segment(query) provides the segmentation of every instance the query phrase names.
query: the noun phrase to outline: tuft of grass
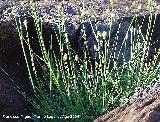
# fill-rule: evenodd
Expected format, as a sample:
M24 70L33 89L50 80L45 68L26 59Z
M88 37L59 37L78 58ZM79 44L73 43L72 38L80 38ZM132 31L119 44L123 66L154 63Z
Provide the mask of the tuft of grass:
M157 58L159 54L156 55L154 60L149 64L144 64L144 60L145 52L149 45L149 34L144 35L139 31L135 30L131 24L129 28L123 41L124 44L128 38L128 32L132 32L135 37L138 32L140 36L136 38L137 40L142 38L143 42L137 42L132 49L131 59L126 63L124 59L124 63L120 67L115 60L114 62L114 66L110 72L109 70L109 66L111 59L118 59L119 55L116 57L109 55L107 59L107 54L111 54L110 48L108 43L111 39L110 32L108 36L105 32L101 35L97 30L93 30L94 35L99 45L95 47L98 56L98 60L99 61L95 60L95 69L91 66L91 70L88 70L88 66L91 65L88 59L88 50L87 45L83 52L85 54L81 57L78 57L73 50L70 45L68 37L64 23L64 18L59 18L57 23L59 38L57 35L57 40L60 46L60 60L56 57L52 48L49 49L46 49L44 43L42 29L42 24L39 20L36 14L34 5L33 1L30 1L30 4L38 36L42 54L42 56L37 55L32 49L28 39L24 37L24 35L28 36L27 27L26 21L22 22L20 19L16 20L17 29L19 33L20 40L23 50L30 79L34 90L35 96L28 98L34 108L33 115L41 116L42 121L60 122L64 121L79 122L89 122L102 115L105 113L110 111L124 103L129 99L129 97L135 93L137 93L142 89L149 85L153 85L159 77L160 72L159 65L153 69L153 65ZM41 76L37 73L36 66L37 60L44 63L37 68L42 68ZM148 30L151 29L151 20L148 24ZM101 44L101 40L103 40L105 49ZM112 26L112 21L110 21L110 31ZM51 47L53 46L51 37L50 43ZM150 19L152 19L152 13L150 13ZM67 52L64 52L64 46L67 50ZM29 52L29 56L27 56L27 52ZM26 34L23 33L25 29ZM136 15L133 19L136 19ZM108 38L106 41L106 36ZM122 51L120 49L119 53ZM111 0L111 4L113 1ZM84 36L85 38L85 31Z

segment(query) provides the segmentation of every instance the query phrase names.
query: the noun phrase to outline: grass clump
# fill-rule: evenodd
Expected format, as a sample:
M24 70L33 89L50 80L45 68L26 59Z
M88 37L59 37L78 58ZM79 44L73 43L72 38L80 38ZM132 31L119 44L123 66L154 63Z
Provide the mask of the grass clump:
M83 52L83 56L78 58L78 56L71 47L69 41L67 33L64 24L64 20L59 18L59 21L57 25L58 29L57 34L57 40L60 46L60 58L57 58L54 53L52 39L52 37L50 41L50 48L46 49L44 43L42 29L42 25L36 15L35 9L31 1L32 16L33 16L37 32L42 55L40 56L35 53L32 48L30 44L29 38L24 38L24 29L26 33L25 35L28 36L27 28L27 24L25 22L21 23L20 18L17 22L17 29L19 33L20 40L23 50L30 78L34 91L35 95L33 98L29 98L29 100L32 104L34 108L33 114L41 116L41 120L49 122L67 121L80 122L88 122L92 121L97 117L103 115L103 114L112 110L127 101L130 96L144 88L149 85L153 85L159 77L159 65L153 69L152 67L158 56L158 54L156 55L154 60L147 66L144 62L145 51L149 45L148 41L148 35L143 35L139 32L143 39L143 42L138 42L132 50L134 50L131 59L120 66L114 60L114 66L110 72L109 70L109 66L111 58L116 59L118 57L112 57L106 58L106 52L109 52L109 46L107 42L111 40L109 35L107 40L105 40L106 33L103 33L102 36L104 43L104 51L101 51L102 47L100 43L100 36L96 30L94 33L99 46L95 47L98 54L98 62L96 59L94 63L95 65L94 69L89 70L88 66L92 67L89 62L88 57L88 48L86 47ZM131 25L128 30L129 31L136 33L135 29ZM39 74L37 68L36 64L38 63L38 68L42 70ZM124 39L124 44L127 39L128 31ZM64 51L64 47L68 50ZM41 63L39 62L43 62L43 66ZM29 53L29 56L26 54ZM148 25L150 26L150 22Z

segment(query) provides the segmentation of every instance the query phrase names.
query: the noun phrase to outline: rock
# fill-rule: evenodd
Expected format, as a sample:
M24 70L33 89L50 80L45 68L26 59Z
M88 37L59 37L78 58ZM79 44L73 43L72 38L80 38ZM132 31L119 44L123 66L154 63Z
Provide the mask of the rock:
M7 73L11 79L17 82L17 84L21 84L23 90L25 91L27 89L25 84L26 82L29 86L28 82L29 83L27 76L28 78L28 76L25 71L26 66L23 52L19 41L18 32L16 31L16 27L10 22L1 22L0 27L0 43L1 41L0 50L0 67L1 69L0 69L2 73L1 72L0 76L1 74L0 80L6 80L8 76L4 73L4 71ZM23 81L24 84L20 83ZM3 73L2 70L2 69L4 70Z
M131 98L127 103L116 109L112 111L107 114L100 117L93 121L96 122L160 122L160 84L155 84L154 86L146 88L146 89L141 92L137 95L131 97Z
M123 40L129 25L130 24L133 17L124 17L114 22L113 21L111 36L109 43L112 54L107 54L106 58L107 58L111 59L111 63L112 65L115 61L116 62L121 65L122 65L124 61L123 58L127 63L131 58L131 45L130 47L131 41L131 35L130 31L128 35L129 37L127 42L122 45L122 42ZM88 42L87 45L89 49L89 55L93 58L90 58L94 61L93 57L95 56L98 57L98 53L95 51L94 46L95 44L97 47L98 42L96 40L92 31L92 28L89 21L80 24L80 26L78 22L76 24L74 23L69 23L69 21L73 19L68 16L67 17L66 24L66 29L68 33L70 40L75 43L71 44L75 51L80 57L83 55L84 43L84 39L82 38L82 34L81 30L84 30L82 25L84 25L86 33L87 41L85 42ZM47 20L51 20L49 18L52 18L54 21L49 21L47 21L55 24L55 20L54 19L58 17L55 13L56 13L55 8L52 6L53 7L45 6L49 4L47 2L46 5L41 4L41 3L35 5L40 5L37 9L37 13L39 17L43 17L41 19L46 22ZM147 32L147 28L148 20L149 16L147 15L145 16L138 16L137 20L140 25L143 24L142 28L142 32L144 36ZM152 42L156 39L158 34L159 34L159 13L156 19L155 20L154 15L153 16L153 20L154 18L156 23L156 24L153 30ZM30 9L27 3L26 4L25 9L18 4L16 5L20 6L19 9L16 9L19 14L22 15L26 14L26 15L30 14ZM108 24L101 22L99 23L98 24L98 30L101 32L106 31L104 32L109 32L109 24ZM68 7L64 5L65 9L64 9L66 16L67 14L67 13L72 15L73 16L78 13L77 9L73 9L72 7L68 6ZM145 60L149 61L153 56L152 54L152 57L150 52ZM95 30L95 22L92 21L93 26L93 30ZM121 46L122 46L122 49L118 59L117 57L119 53ZM12 15L14 12L10 14L9 13L9 12L6 12L8 16L14 16ZM107 39L106 39L102 41L106 44ZM117 31L118 27L120 30L118 35ZM117 38L117 34L119 39L115 39L116 36ZM50 17L44 19L43 18L45 17ZM120 22L121 24L120 28L119 26ZM102 48L102 51L104 51L104 48ZM149 50L153 50L150 47ZM126 49L130 49L127 52ZM49 32L51 33L52 28ZM157 45L156 50L158 47ZM160 41L156 42L159 43L159 42ZM55 9L50 9L53 8ZM142 21L145 20L144 22ZM148 51L151 52L153 51Z
M150 15L142 16L138 16L136 20L134 20L132 25L134 26L132 27L136 27L136 25L142 26L140 28L140 29L144 37L146 36L144 35L149 35L149 37L148 41L149 45L147 53L148 53L147 62L150 60L153 60L153 58L155 54L156 52L157 54L159 47L160 49L160 42L159 38L160 30L160 21L159 23L160 18L160 14L153 14L151 17L151 18L150 17ZM131 23L133 17L125 17L121 19L120 18L119 22L124 21L122 22L127 21L130 23ZM150 23L150 25L150 29L148 29L148 24L149 22ZM149 21L149 19L152 19L151 20L151 23ZM158 60L160 60L159 58ZM147 32L148 31L148 34Z
M3 22L1 20L0 25L0 40L1 44L0 47L0 51L1 53L4 52L10 48L10 49L16 47L18 44L18 40L17 36L18 38L18 33L15 28L16 28L15 25L14 26L11 22L7 21Z
M58 28L59 29L57 24L53 24L44 22L42 22L42 34L44 42L45 47L47 52L51 49L50 45L51 43L51 39L52 41L52 49L54 52L57 58L61 58L59 57L60 55L60 45L58 41L60 40L60 36ZM31 46L33 50L36 54L40 55L40 45L38 36L37 31L35 26L33 17L32 16L28 16L26 17L27 21L27 25L28 29L27 27L28 35L30 40ZM72 40L71 38L72 34L69 34L69 32L67 30L70 30L72 27L68 28L67 27L66 34L67 32L67 36L69 40L69 42L63 42L64 44L63 48L64 52L63 50L64 53L68 51L67 50L66 45L69 44L74 51L77 52L78 44L76 40ZM64 36L64 35L63 31L61 37L64 40L66 40ZM66 26L69 23L65 23ZM52 34L52 38L51 37Z
M95 34L96 34L98 30L100 33L106 32L105 33L109 34L110 28L109 24L99 23L96 25L96 23L92 21L93 22L85 22L80 25L76 33L79 33L79 38L76 37L75 40L79 39L78 40L79 45L83 45L80 48L81 53L82 51L86 45L87 45L89 52L89 56L98 58L99 56L99 52L104 53L105 49L105 43L107 46L107 43L110 47L106 49L111 52L110 53L106 53L106 58L110 59L111 60L110 65L114 63L112 62L117 62L119 66L120 64L121 66L124 62L128 62L129 60L134 58L135 57L131 57L131 49L135 48L135 45L138 43L142 45L143 44L145 40L144 40L147 33L147 31L149 20L149 15L145 15L147 16L138 16L137 19L133 20L132 27L135 28L136 32L141 32L142 34L143 35L137 34L139 33L134 34L133 30L129 29L129 26L130 28L133 17L124 17L115 22L114 21L111 27L110 37L109 35L104 39L101 37L98 39L102 41L102 46L100 50L98 51L94 50L94 45L98 46L98 40L96 40ZM157 16L153 15L152 18L154 19L150 22L152 23L151 29L149 32L148 46L144 53L147 57L144 57L144 63L151 61L156 53L157 53L159 48L160 48L160 43L159 36L160 32L159 30L160 24L159 26L160 15L158 14ZM84 30L86 35L86 39L83 38L84 34ZM158 63L160 61L159 57L158 59ZM96 26L97 26L97 30L96 31ZM125 39L126 36L126 41Z
M4 81L0 80L0 121L7 122L15 122L20 121L27 122L31 122L31 120L27 119L25 121L24 117L26 116L30 116L32 115L28 112L32 109L29 109L29 105L21 94L17 92L18 91L14 88L14 84L9 81ZM11 118L15 116L17 116L20 118ZM7 116L10 116L8 119ZM24 116L21 116L22 115Z
M13 21L0 21L1 22L0 27L0 43L3 45L0 45L0 80L2 81L6 81L13 82L13 84L10 84L9 87L15 86L19 86L20 91L24 92L28 95L34 95L33 90L33 88L29 79L28 71L26 65L26 63L22 48L20 42L17 30L16 29L15 22ZM59 33L56 25L54 25L47 23L43 23L43 32L42 30L45 46L48 52L50 48L50 41L51 33L53 38L52 37L53 44L52 51L54 51L57 58L58 60L60 57L60 46L58 42L57 37L57 35L59 39ZM40 50L39 41L36 29L33 18L29 16L21 16L22 23L26 17L27 21L28 30L28 36L30 40L31 47L36 55L42 57L41 51ZM19 100L23 99L22 95L21 97L17 96L16 89L10 89L10 90L8 94L8 89L4 89L0 91L0 95L2 93L7 93L3 95L10 98L9 93L14 93L10 95L14 96L13 97L13 99ZM11 109L8 108L11 100L6 98L6 105L4 105L4 109L7 110L6 113L9 114L8 112L12 113L13 109L12 105L13 106L17 106L17 109L20 107L23 110L21 105L19 104L17 105L16 102L12 103ZM36 62L36 70L39 71L38 74L41 78L43 78L42 67L38 64L40 63L44 64L45 63L35 58L34 59ZM76 50L78 45L77 44L72 42L74 40L71 40L70 44L72 48ZM29 51L26 51L28 59L29 57L30 59ZM23 29L24 39L25 37L26 31L24 30ZM28 48L26 44L24 45L26 50L28 49ZM66 50L66 44L64 47L64 53ZM27 106L23 106L27 111ZM28 60L30 65L31 67L31 63L30 60ZM18 101L21 102L27 102L24 100L22 101ZM29 112L25 112L28 113L29 115ZM1 100L1 95L0 98Z
M28 78L28 74L26 72L26 64L24 58L23 52L18 38L18 34L15 27L12 23L13 22L5 21L7 22L2 21L4 22L0 22L0 44L1 42L0 49L0 121L8 121L6 122L12 121L10 122L19 121L16 119L7 119L7 120L1 115L12 116L17 116L24 115L25 117L26 113L31 116L31 109L32 107L20 93L18 93L16 87L18 86L20 91L26 93L26 95L33 95L33 89L30 82ZM24 120L24 122L27 122L27 120L25 121L23 117L19 117L22 119L18 119L21 121Z
M67 28L66 29L67 31L70 44L75 53L79 55L79 57L83 58L84 53L83 51L86 44L89 51L88 57L92 57L87 59L91 60L91 63L94 68L94 64L95 60L94 58L95 56L97 61L99 56L99 52L104 52L104 45L109 43L109 47L111 47L107 49L111 52L110 53L106 53L106 58L107 58L111 60L110 65L110 67L113 67L113 63L117 61L118 65L122 65L124 61L127 62L131 59L131 43L135 45L137 43L135 39L131 40L131 34L133 34L129 29L129 32L128 29L129 28L132 18L133 17L126 17L121 19L116 22L113 22L112 27L110 34L110 37L108 36L104 38L106 39L102 39L102 37L99 37L103 44L102 43L101 51L97 52L94 48L95 44L97 48L98 43L94 35L93 30L95 31L96 25L95 27L95 22L91 21L92 25L91 26L90 22L85 22L80 25L79 28L74 31L70 31L75 29L70 22L71 26L66 26ZM52 33L52 39L54 43L54 47L52 47L57 57L60 55L59 45L57 41L56 42L57 37L54 36L59 33L54 31L58 29L56 24L46 23L44 21L42 31L45 42L44 42L47 49L51 48L49 47L50 41L50 36ZM35 27L33 18L28 16L27 18L28 24L29 40L30 38L31 45L33 49L36 54L40 55L40 48L38 40L38 36L36 31L36 27ZM151 40L153 43L154 41L152 40L158 39L158 41L154 44L149 47L148 55L146 60L149 62L149 60L154 56L152 55L156 53L154 49L158 50L159 46L159 38L154 34L153 33ZM110 30L109 24L98 23L97 26L97 30L101 33L106 32L108 35ZM138 17L138 23L144 23L142 27L142 32L145 36L147 27L146 23L149 21L147 21L142 22L143 20L143 15L142 17ZM156 32L157 35L158 33L158 28L155 24L155 28L153 28L154 32ZM127 32L128 31L128 38L123 44L123 42ZM82 29L84 31L85 31L86 37L86 41L83 37ZM156 21L158 26L158 23L159 15L158 15ZM68 52L65 46L64 47L64 52ZM65 25L69 25L69 23L66 21ZM137 38L135 34L132 38ZM142 37L140 37L141 42L139 43L142 43ZM134 22L134 26L137 30L137 25L136 27ZM84 24L84 29L83 27ZM109 37L110 39L108 40Z

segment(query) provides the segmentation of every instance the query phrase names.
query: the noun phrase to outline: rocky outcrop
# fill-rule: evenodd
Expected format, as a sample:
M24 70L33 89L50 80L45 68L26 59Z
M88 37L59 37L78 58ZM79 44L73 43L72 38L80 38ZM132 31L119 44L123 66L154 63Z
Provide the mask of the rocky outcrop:
M0 48L0 121L9 122L15 122L20 121L29 122L29 120L25 120L24 117L26 116L30 116L31 114L31 109L32 107L26 100L22 95L22 94L17 91L17 87L18 85L20 91L26 93L26 95L33 95L33 90L30 82L28 78L28 74L25 69L26 69L26 65L25 63L24 56L19 40L15 25L13 25L11 21L6 21L4 22L0 22L0 43L1 41ZM10 117L16 116L21 117L17 119L9 118L9 120L7 116L12 116ZM22 117L20 116L23 115Z
M27 89L25 85L26 83L28 84L29 82L26 77L28 77L28 76L25 72L24 74L25 63L23 51L21 47L18 35L18 33L14 24L10 21L5 21L7 22L0 22L0 43L1 41L0 50L0 64L1 72L4 72L0 74L0 80L8 80L7 76L8 77L11 79L16 82L21 84L23 90ZM23 84L20 82L27 82ZM3 69L4 71L1 70ZM4 73L6 72L7 74ZM8 73L8 76L7 75Z
M112 27L111 31L110 28L109 23L100 21L96 24L92 19L91 23L87 18L87 21L83 23L75 22L77 23L71 21L74 17L74 15L79 15L77 9L69 13L68 14L72 14L72 18L66 14L68 9L69 11L69 7L66 7L67 3L68 2L62 2L62 6L64 3L64 15L66 18L65 26L71 42L71 44L74 50L78 53L80 57L83 55L83 50L86 44L88 44L87 45L89 49L89 54L92 58L96 56L97 58L99 51L95 51L94 46L95 44L97 48L97 46L99 42L97 41L95 36L96 32L96 25L97 27L97 31L101 32L99 33L106 32L108 36L109 35L109 30L111 35L104 39L100 38L100 39L103 44L103 48L102 46L101 52L104 52L104 47L105 43L110 45L110 49L109 49L111 53L106 53L106 58L107 58L111 59L111 63L116 62L118 62L118 64L123 64L123 60L124 58L127 63L131 57L131 44L132 42L132 46L137 43L135 38L137 38L137 35L140 36L139 38L142 44L147 33L148 24L149 20L149 16L148 15L144 16L138 16L138 18L134 20L133 26L138 30L140 28L135 25L136 22L140 27L142 24L141 30L144 37L143 39L140 34L134 35L129 29L129 32L128 29L131 23L133 17L124 17L118 20L112 22ZM51 5L47 6L49 3L47 2L44 4L36 2L37 9L37 13L40 18L46 23L50 23L49 28L44 25L45 31L44 31L44 35L46 35L46 33L53 33L53 29L50 29L56 24L56 20L58 16L55 6ZM153 19L152 23L154 27L151 28L153 28L153 32L148 32L153 34L151 35L153 36L149 35L149 36L151 43L155 42L157 43L149 47L149 51L144 53L148 53L147 59L146 57L147 62L151 59L153 59L153 54L156 52L155 49L158 50L160 44L158 34L159 36L159 13L157 16L153 15L152 17ZM15 8L15 10L19 15L20 16L31 14L30 9L28 4L27 1L24 5L25 9L19 4L16 5L19 6L19 9ZM10 15L9 11L6 11L3 16L5 18L9 17L13 17L14 12L14 11L11 9L9 10L13 11ZM31 36L33 35L37 36L36 32L34 30L32 34L32 32L30 28ZM124 39L126 35L128 30L128 39L124 42ZM31 28L34 26L33 21L29 23ZM83 35L84 30L86 35L86 40L84 40ZM46 36L47 38L44 39L50 40L50 38ZM77 22L77 18L75 18L76 20ZM95 33L92 32L95 31ZM50 9L53 8L55 9ZM45 18L48 17L50 18ZM35 30L37 29L32 29Z
M33 107L27 103L23 96L19 93L18 93L14 87L19 87L19 90L26 93L26 95L32 95L33 97L33 88L29 79L29 76L27 72L26 62L20 42L19 36L17 30L16 31L15 21L1 21L0 24L0 41L3 45L0 45L0 86L5 86L1 88L0 89L0 94L2 93L4 95L0 95L0 98L4 100L4 102L0 101L1 104L0 107L3 107L0 112L1 117L3 114L6 115L14 116L22 115L26 116L31 114L29 110ZM59 58L60 54L60 50L56 34L57 34L59 38L59 32L55 29L58 29L51 24L43 23L43 35L45 42L45 46L48 52L50 48L49 44L51 39L50 38L52 34L53 47L52 48L55 53L56 57ZM30 16L21 16L22 23L25 18L26 18L28 22L27 24L28 28L28 36L30 40L31 47L36 55L42 56L40 49L38 36L37 33L33 18ZM40 70L41 66L37 63L36 67L38 71L39 75L43 77L43 75ZM76 49L77 44L70 41L71 45L73 49ZM24 30L23 29L24 35L24 39L25 37L26 31ZM24 48L28 49L26 43ZM27 50L27 56L29 56L29 52ZM0 120L0 121L4 119L3 116ZM12 122L15 120L11 119ZM15 107L16 105L16 109L14 109ZM8 118L7 121L9 121ZM64 50L65 52L65 47Z
M136 57L131 57L131 53L133 53L137 47L136 46L138 42L141 46L142 46L146 42L147 46L145 50L142 49L145 47L141 47L141 51L145 54L142 58L145 60L141 63L148 63L152 60L153 60L158 51L160 47L160 42L159 38L160 32L160 26L159 19L160 21L160 16L159 14L157 15L152 15L151 17L152 19L150 25L150 29L148 29L148 25L150 17L150 15L143 16L139 16L135 18L133 17L124 17L120 19L116 22L113 22L111 28L110 27L109 23L104 24L100 23L96 24L95 22L85 22L80 25L76 32L79 37L74 39L78 41L79 45L83 45L79 47L81 52L85 47L87 45L89 52L89 56L98 58L99 56L100 55L104 54L107 49L109 53L106 53L106 59L110 59L111 60L111 64L109 65L113 66L112 63L117 61L118 65L122 65L125 61L126 62ZM98 31L101 36L104 33L108 34L104 37L97 37L95 36ZM100 46L100 50L96 51L95 47L95 45L97 49L99 44ZM160 60L160 56L159 55L158 60L156 65L159 65L158 64ZM85 38L84 40L84 36L85 34ZM105 49L105 45L107 48ZM109 47L107 47L108 44Z
M107 114L100 117L93 121L96 122L160 122L160 84L155 84L154 86L146 88L146 89L141 92L136 96L132 96L130 100L127 103L120 107L112 111Z

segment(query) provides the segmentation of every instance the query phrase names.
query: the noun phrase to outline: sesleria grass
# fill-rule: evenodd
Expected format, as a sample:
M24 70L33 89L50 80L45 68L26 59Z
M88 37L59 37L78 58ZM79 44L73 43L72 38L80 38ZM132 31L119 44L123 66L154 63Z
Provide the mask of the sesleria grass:
M128 32L132 32L134 36L140 35L135 39L141 39L143 42L138 42L131 48L132 52L130 61L125 63L125 59L123 65L119 67L117 63L114 60L114 66L110 72L109 69L109 63L111 58L118 59L119 55L116 57L111 57L108 43L111 39L110 33L104 33L100 34L97 30L93 30L96 39L99 45L94 47L98 54L99 62L95 61L95 68L90 71L88 69L89 62L87 57L88 53L88 47L85 48L83 58L78 57L70 46L68 37L64 23L65 18L59 18L57 22L58 31L57 35L57 39L60 45L60 59L56 58L52 48L46 49L44 43L42 31L42 23L40 23L35 11L34 3L30 0L30 4L38 36L42 54L42 57L35 54L30 46L28 38L24 38L23 29L27 30L27 26L25 22L21 22L20 19L17 22L17 29L19 33L20 40L23 50L30 78L35 94L34 98L28 98L34 108L33 115L35 114L41 116L41 120L48 122L68 121L79 122L88 122L92 121L97 117L106 113L126 102L131 95L138 92L143 89L147 86L153 85L158 80L160 72L159 64L155 67L153 66L158 58L158 54L156 55L154 60L148 65L144 63L145 51L150 44L149 39L149 34L145 35L138 31L131 25L130 26L123 41L124 44L128 38ZM45 78L45 80L38 76L36 69L35 62L35 57L44 62L41 66L43 70L42 74ZM105 45L105 51L100 51L102 50L101 39L105 40ZM151 21L148 22L148 32L152 32L151 27ZM82 22L84 21L83 14L83 7L82 10ZM64 53L64 45L67 49L67 52ZM110 22L110 31L112 26L112 19ZM150 20L152 19L152 12L150 12ZM27 50L29 50L29 57L27 57ZM77 64L81 64L81 66L77 68ZM52 40L50 40L50 45L52 46ZM85 39L85 30L83 36ZM106 35L109 38L106 41ZM135 15L133 19L136 19L136 15ZM119 52L121 52L122 46ZM109 2L113 3L112 0ZM47 118L49 116L52 118ZM130 40L133 41L133 38ZM24 46L27 45L27 48Z

